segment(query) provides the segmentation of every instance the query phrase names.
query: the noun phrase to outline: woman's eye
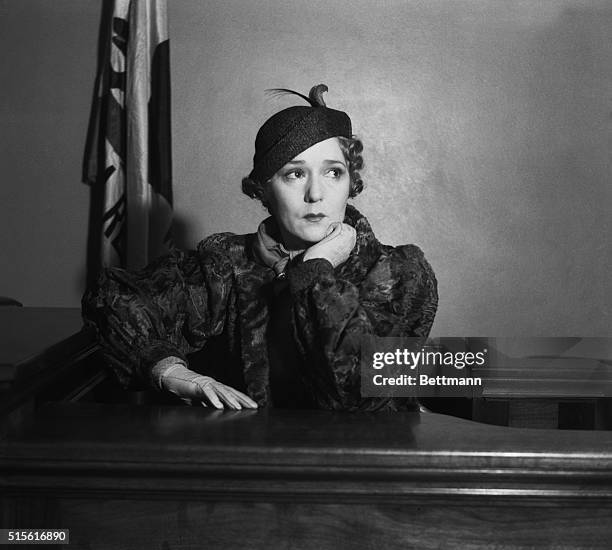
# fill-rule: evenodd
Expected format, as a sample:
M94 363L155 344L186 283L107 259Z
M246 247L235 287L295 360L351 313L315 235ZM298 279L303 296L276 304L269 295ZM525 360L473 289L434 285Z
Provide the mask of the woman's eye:
M299 179L304 177L304 171L300 169L294 169L296 170L291 170L285 173L285 175L284 175L286 179L294 180Z
M331 177L336 179L341 177L343 175L344 171L340 168L332 168L328 170L327 174Z

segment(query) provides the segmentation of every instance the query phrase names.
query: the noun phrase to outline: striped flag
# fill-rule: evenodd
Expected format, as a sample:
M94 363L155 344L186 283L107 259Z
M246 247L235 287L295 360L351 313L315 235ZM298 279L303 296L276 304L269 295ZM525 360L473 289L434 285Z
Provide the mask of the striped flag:
M92 207L99 209L90 226L90 248L98 258L89 261L90 271L100 266L120 266L138 270L171 247L172 190L171 175L169 45L167 31L167 0L115 0L103 17L101 41L103 45L97 80L97 96L93 104L84 169L85 181L93 186Z

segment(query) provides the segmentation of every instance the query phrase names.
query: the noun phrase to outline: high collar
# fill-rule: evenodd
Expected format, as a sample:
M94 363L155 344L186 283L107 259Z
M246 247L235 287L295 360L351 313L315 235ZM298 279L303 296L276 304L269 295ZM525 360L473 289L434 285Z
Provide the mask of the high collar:
M277 224L273 217L267 217L260 225L253 241L253 253L258 262L274 270L277 276L284 272L288 262L303 251L288 251L280 241L280 232ZM344 223L352 226L356 231L356 244L347 261L339 267L341 272L361 271L359 265L368 266L378 257L380 250L380 244L376 238L366 217L361 214L354 206L347 204L345 214Z
M293 251L287 250L280 240L280 231L276 222L273 217L269 217L260 223L253 244L253 252L255 257L259 263L273 269L277 277L284 273L287 263L293 258L303 252L303 250Z

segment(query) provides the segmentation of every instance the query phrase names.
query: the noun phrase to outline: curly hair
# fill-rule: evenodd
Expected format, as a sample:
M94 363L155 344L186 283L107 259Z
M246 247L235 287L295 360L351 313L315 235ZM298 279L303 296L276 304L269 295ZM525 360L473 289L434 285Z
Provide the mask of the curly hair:
M364 184L359 171L364 167L363 159L361 154L363 150L363 144L355 135L350 138L339 136L337 138L344 157L348 165L348 170L350 178L350 184L349 197L354 198L363 191ZM260 182L247 176L242 179L242 192L248 196L261 202L265 208L269 208L265 198L265 194L264 187L266 182Z

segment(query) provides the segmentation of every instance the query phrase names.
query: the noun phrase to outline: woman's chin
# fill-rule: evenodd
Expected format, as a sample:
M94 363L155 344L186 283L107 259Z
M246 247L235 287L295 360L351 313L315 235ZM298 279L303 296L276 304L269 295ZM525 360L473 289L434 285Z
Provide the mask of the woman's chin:
M313 245L321 241L326 235L327 230L327 226L323 226L323 224L317 224L317 226L309 227L300 232L299 238L309 246Z
M331 223L328 219L318 223L306 222L302 224L295 224L292 231L288 231L284 233L285 241L285 245L293 249L306 249L324 239L327 235Z

